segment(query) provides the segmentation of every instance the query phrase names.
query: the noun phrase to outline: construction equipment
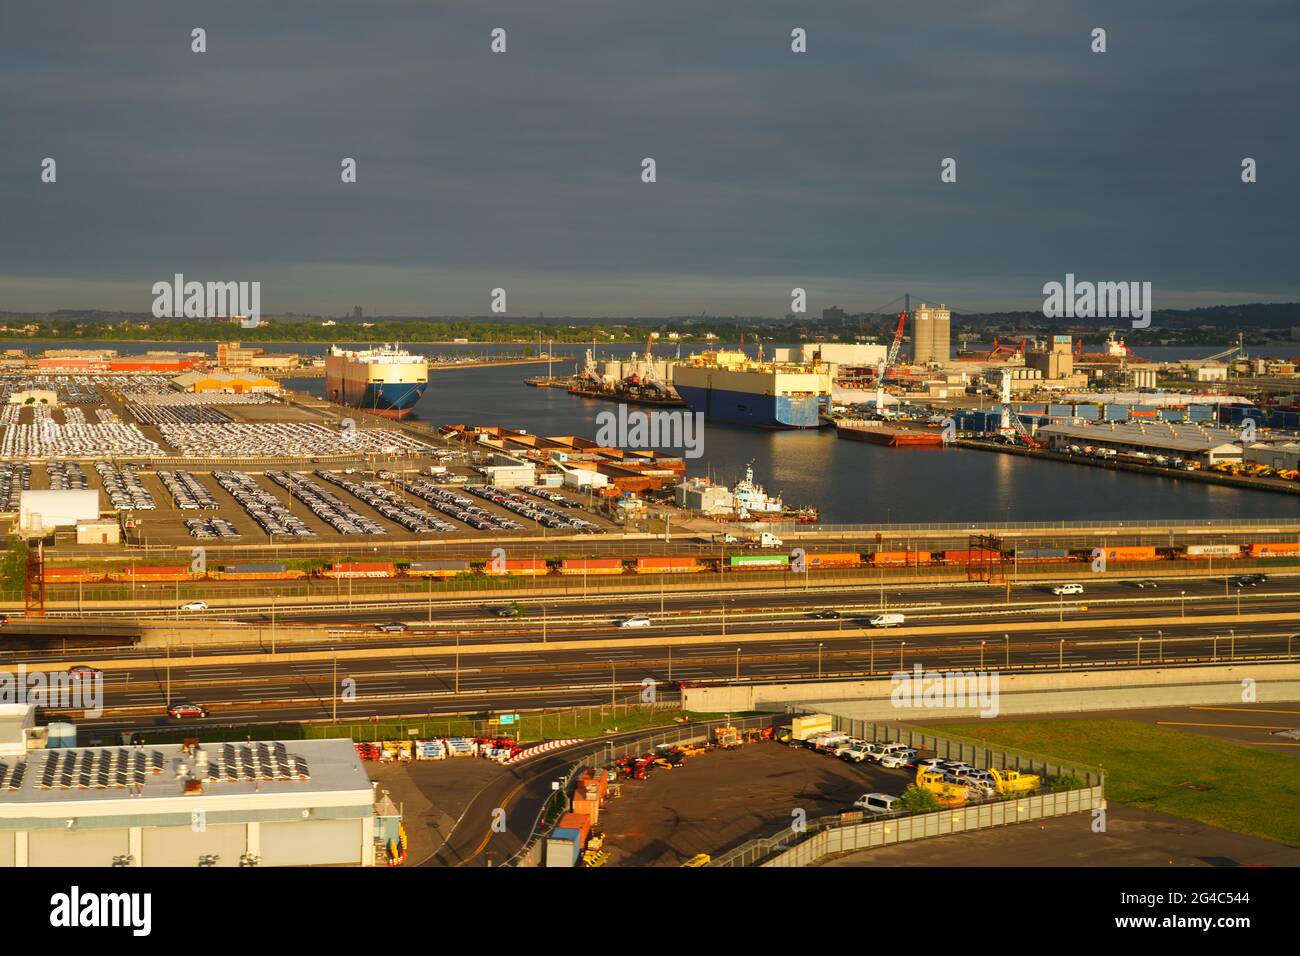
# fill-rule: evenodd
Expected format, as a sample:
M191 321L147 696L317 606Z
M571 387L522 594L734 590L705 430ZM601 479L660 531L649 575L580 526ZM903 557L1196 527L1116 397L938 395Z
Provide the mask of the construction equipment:
M1028 793L1038 789L1041 784L1041 778L1035 774L1024 773L1014 770L1001 770L989 768L998 794L1019 794Z
M608 861L609 857L608 853L602 850L593 850L589 849L582 852L581 862L583 866L590 867L597 867L602 866Z
M688 756L696 756L707 752L710 745L706 742L698 742L681 745L680 749L683 755Z
M739 732L736 727L732 726L721 727L715 728L714 733L715 745L721 749L727 750L739 748L742 743Z
M969 788L964 786L946 781L943 773L922 767L918 771L915 782L918 787L930 791L942 807L949 809L964 806L969 796Z
M683 867L692 867L697 868L706 866L711 860L710 854L699 853L689 859L682 864Z

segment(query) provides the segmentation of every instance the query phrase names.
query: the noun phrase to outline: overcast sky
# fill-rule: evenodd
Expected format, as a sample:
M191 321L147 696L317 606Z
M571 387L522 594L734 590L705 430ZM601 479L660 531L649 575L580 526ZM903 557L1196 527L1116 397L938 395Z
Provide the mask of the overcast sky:
M1294 0L1095 2L931 0L919 3L628 0L179 2L11 3L0 21L0 309L150 308L150 285L181 271L188 279L261 281L263 312L486 314L492 287L505 287L511 315L786 314L792 286L807 288L810 314L832 304L856 310L880 307L905 291L964 310L1042 307L1042 284L1073 271L1080 279L1152 281L1156 308L1300 299L1296 259L1300 164L1300 5ZM1259 182L1241 183L1242 157L1257 159ZM339 181L344 156L358 160L358 183ZM1106 28L1108 52L1090 53L1092 28ZM957 159L957 183L939 182L943 158ZM207 53L190 52L192 28L207 29ZM57 183L40 183L42 158L57 160ZM807 29L807 54L790 52L793 28ZM507 53L489 51L492 28L506 29ZM642 158L655 158L658 182L641 183Z

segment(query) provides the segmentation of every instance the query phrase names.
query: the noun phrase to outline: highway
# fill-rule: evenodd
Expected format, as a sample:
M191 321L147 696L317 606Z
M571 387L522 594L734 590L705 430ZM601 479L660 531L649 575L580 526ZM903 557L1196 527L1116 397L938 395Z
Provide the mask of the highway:
M652 613L652 628L624 629L612 625L609 607L571 605L544 625L531 605L522 619L504 620L442 608L433 628L417 621L405 635L378 634L363 624L341 629L337 640L280 646L276 655L246 648L243 653L195 648L135 648L129 655L86 652L74 661L64 657L50 666L86 663L103 665L106 713L96 720L73 719L105 730L154 727L169 723L162 713L167 699L192 700L212 708L212 724L406 716L567 707L636 700L652 680L655 694L671 700L680 681L773 681L793 678L881 676L916 663L940 669L1045 669L1284 657L1300 652L1300 588L1293 579L1275 577L1256 589L1226 596L1219 580L1191 582L1184 588L1140 591L1121 582L1090 583L1086 594L1062 599L1031 588L1015 588L1008 604L1002 588L921 588L886 592L887 607L906 613L904 627L866 629L858 618L879 608L867 594L829 601L816 593L801 603L784 594L778 607L758 594L739 597L725 611L690 595L666 602L663 617L643 603L627 609ZM808 616L825 607L840 608L846 616L823 621Z

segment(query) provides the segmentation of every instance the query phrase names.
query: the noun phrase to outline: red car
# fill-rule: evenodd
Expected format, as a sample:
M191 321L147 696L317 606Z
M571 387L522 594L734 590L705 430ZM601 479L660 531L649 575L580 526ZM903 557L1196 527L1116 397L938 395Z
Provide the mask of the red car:
M75 677L92 676L103 674L102 670L89 665L78 664L69 667L67 673Z
M208 708L189 702L174 702L166 709L169 717L180 719L187 718L206 718L209 714Z

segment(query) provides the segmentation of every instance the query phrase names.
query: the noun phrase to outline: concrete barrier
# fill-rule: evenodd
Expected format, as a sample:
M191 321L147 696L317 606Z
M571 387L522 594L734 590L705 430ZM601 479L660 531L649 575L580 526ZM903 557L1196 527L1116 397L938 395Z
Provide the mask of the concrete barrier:
M1093 670L1045 673L997 673L996 697L997 715L1120 710L1242 702L1243 681L1252 680L1258 701L1300 701L1300 663L1246 662L1233 664ZM983 708L977 702L965 707L931 707L897 706L892 698L899 683L892 678L837 682L815 681L752 685L709 686L683 689L683 709L703 712L778 711L797 705L803 709L830 712L848 719L917 721L925 719L979 717Z

